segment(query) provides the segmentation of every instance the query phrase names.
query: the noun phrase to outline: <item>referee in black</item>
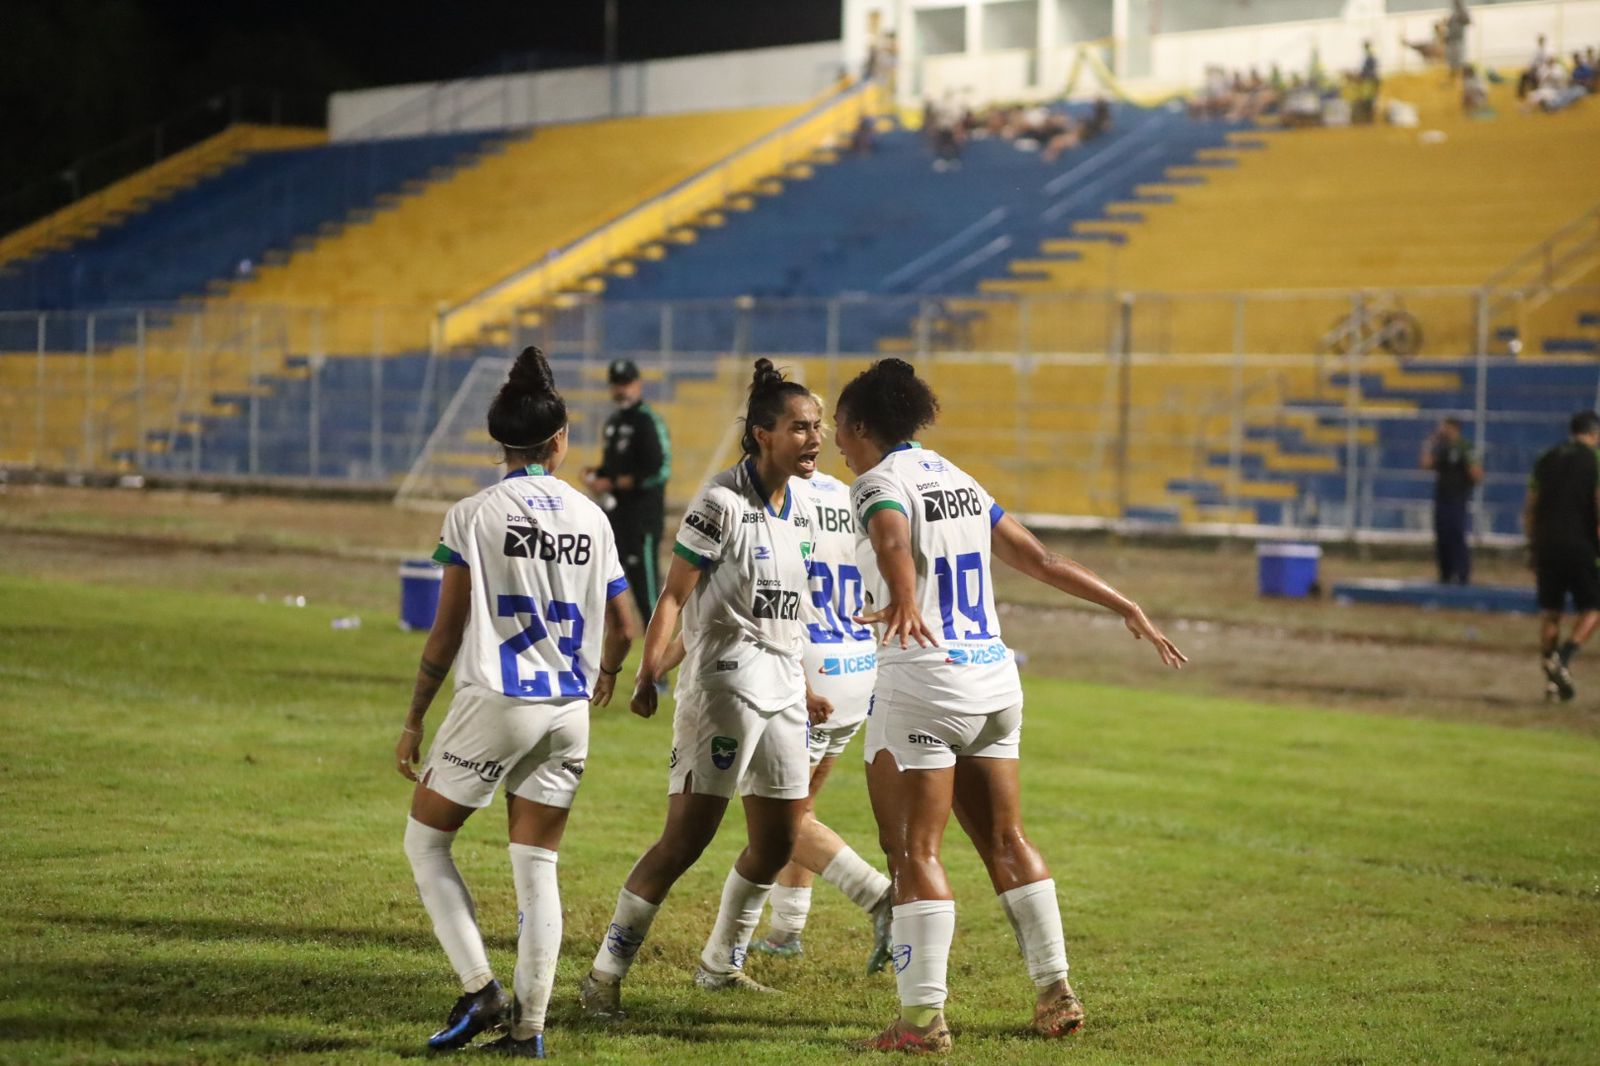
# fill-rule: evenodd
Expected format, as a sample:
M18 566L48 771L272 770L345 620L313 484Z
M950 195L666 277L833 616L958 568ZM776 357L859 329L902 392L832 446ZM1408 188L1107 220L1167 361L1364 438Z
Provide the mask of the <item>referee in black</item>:
M633 361L619 358L608 365L607 376L611 397L617 408L604 423L604 444L601 465L584 470L584 479L594 494L602 499L608 494L615 500L608 512L621 560L643 623L648 623L659 592L658 555L663 533L665 486L671 474L671 445L666 425L659 415L644 402L640 370Z
M1532 552L1540 611L1540 648L1548 695L1568 701L1576 695L1569 668L1571 659L1600 623L1600 455L1600 416L1591 410L1572 415L1569 440L1541 454L1531 476L1522 518ZM1565 600L1570 595L1577 618L1565 643L1560 640L1560 626Z

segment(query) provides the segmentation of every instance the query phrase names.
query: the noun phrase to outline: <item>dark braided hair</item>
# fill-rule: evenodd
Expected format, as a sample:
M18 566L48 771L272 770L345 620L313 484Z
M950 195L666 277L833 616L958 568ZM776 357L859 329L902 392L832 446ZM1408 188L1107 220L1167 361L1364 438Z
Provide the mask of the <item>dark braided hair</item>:
M755 427L772 430L782 415L791 395L811 399L811 391L800 383L786 380L769 359L761 357L755 361L741 445L744 454L755 458L759 453L759 446L754 434Z
M871 437L889 446L913 439L920 428L933 424L940 408L936 397L925 381L917 377L914 368L903 360L891 357L878 360L848 383L840 393L837 408L844 412L841 421L863 424Z
M556 389L552 370L541 349L530 345L522 351L511 368L507 380L489 407L487 418L488 432L493 439L509 452L522 452L536 462L548 457L554 446L554 437L568 422L566 404Z

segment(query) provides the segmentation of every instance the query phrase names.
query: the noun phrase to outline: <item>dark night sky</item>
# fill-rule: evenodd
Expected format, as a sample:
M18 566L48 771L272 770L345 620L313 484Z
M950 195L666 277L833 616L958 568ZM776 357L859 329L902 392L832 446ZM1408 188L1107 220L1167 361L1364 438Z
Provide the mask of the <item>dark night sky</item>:
M148 129L157 121L235 84L284 91L294 118L313 113L330 90L446 78L473 73L600 61L603 47L603 0L84 0L0 0L0 201L24 184L52 177L71 161ZM618 0L618 55L625 60L836 39L840 34L840 0Z

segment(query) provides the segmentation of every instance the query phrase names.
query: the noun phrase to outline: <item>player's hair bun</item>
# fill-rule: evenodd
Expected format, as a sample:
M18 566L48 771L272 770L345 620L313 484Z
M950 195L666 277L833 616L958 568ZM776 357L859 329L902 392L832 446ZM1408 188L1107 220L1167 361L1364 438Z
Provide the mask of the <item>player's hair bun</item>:
M752 457L759 454L760 447L754 433L755 428L773 429L792 394L810 399L810 390L800 383L786 380L770 359L764 357L755 360L741 442L742 452Z
M904 360L894 357L887 357L877 361L875 367L886 376L897 376L912 377L916 376L915 368L909 363Z
M487 420L490 437L508 450L527 452L536 461L546 457L554 437L567 423L567 412L564 401L555 386L553 371L542 351L536 346L528 346L518 356L508 374L508 378L489 407Z
M538 393L555 393L555 386L553 372L543 352L539 347L530 345L521 352L515 361L508 375L507 386L514 386Z

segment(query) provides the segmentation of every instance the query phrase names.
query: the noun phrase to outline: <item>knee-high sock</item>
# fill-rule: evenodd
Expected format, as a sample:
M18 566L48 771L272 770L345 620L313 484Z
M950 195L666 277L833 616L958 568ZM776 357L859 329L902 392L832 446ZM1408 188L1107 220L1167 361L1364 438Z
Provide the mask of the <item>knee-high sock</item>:
M825 881L835 886L862 909L871 911L887 897L890 887L889 878L871 866L847 845L835 855L821 875Z
M494 979L476 921L472 898L453 861L451 849L455 833L434 829L408 817L404 846L423 905L433 923L434 932L467 992L476 992Z
M896 970L896 980L903 1013L916 1010L935 1011L942 1009L947 995L947 976L948 960L955 924L955 903L950 900L923 900L894 906L892 927L893 947L892 959ZM927 1024L919 1019L916 1024Z
M792 936L799 936L805 927L811 903L812 891L810 887L796 888L776 884L771 890L770 899L772 909L771 922L771 931Z
M710 936L702 951L701 962L705 969L713 973L729 973L743 968L748 943L771 890L772 884L756 884L745 879L731 868L723 888L718 915Z
M1037 987L1044 988L1057 981L1067 979L1068 967L1062 922L1053 879L1047 879L1001 893L998 898L1012 926L1030 976Z
M557 853L546 849L512 843L509 850L519 909L519 933L514 985L517 1010L512 1036L517 1039L527 1039L543 1029L560 949L563 923L557 876Z
M620 891L617 905L594 961L593 970L601 975L619 981L626 976L659 908L659 904L652 904L624 888Z

